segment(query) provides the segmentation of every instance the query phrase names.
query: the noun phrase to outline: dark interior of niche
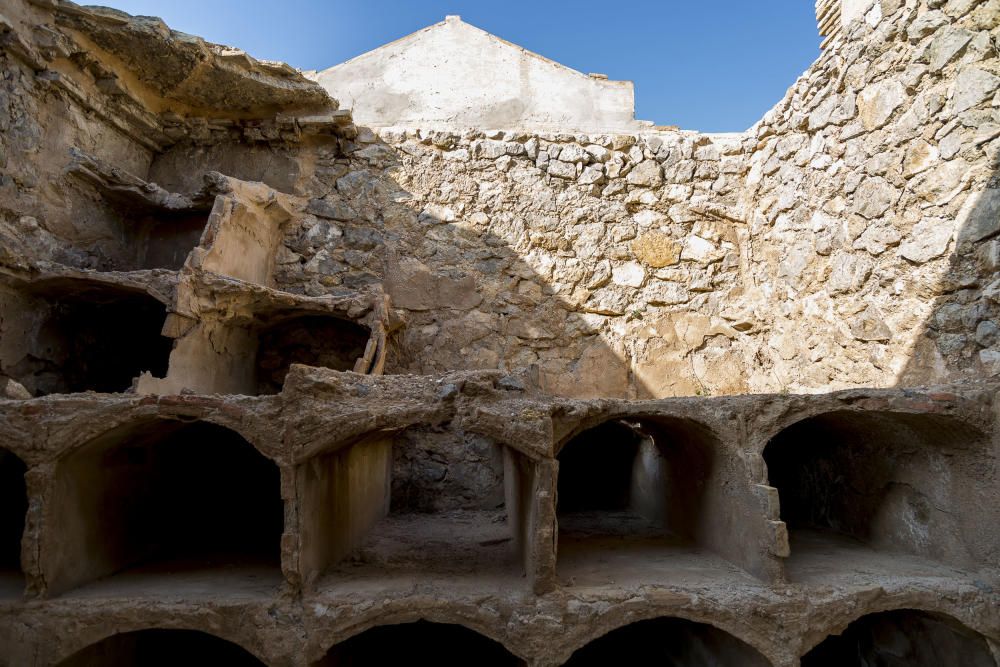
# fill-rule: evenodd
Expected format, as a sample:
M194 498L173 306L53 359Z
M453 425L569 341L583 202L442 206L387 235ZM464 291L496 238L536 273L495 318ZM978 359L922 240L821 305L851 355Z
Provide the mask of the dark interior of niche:
M123 567L163 562L189 562L199 565L261 564L278 566L280 559L280 542L283 526L283 510L278 467L235 432L209 423L152 422L142 428L85 448L69 460L63 472L87 483L78 483L78 505L101 510L102 516L92 518L91 536Z
M256 667L264 665L251 654L235 644L202 632L187 630L150 629L140 631L115 634L80 651L59 663L59 667L90 667L96 665L107 667L128 667L140 665L147 667L173 667L182 664L223 665L230 667Z
M0 448L0 571L19 571L21 546L28 504L25 480L26 466L15 454Z
M381 665L422 664L443 667L476 665L480 667L518 667L526 664L499 643L468 628L458 625L419 621L412 623L379 626L372 628L333 646L322 660L312 667L353 667L363 665Z
M754 648L733 636L710 625L674 618L661 618L637 622L612 631L576 651L566 663L566 667L601 667L606 665L633 664L687 665L705 667L739 666L744 667L768 667L769 661Z
M635 429L620 421L611 421L590 429L577 436L562 449L559 455L558 510L560 514L601 511L619 512L628 510L631 505L633 468L644 436Z
M895 610L865 616L851 623L845 631L838 635L830 635L801 659L801 667L865 667L872 665L919 667L939 667L943 665L960 665L964 667L997 667L985 638L978 633L948 617L914 610Z
M938 442L936 446L945 449L971 436L955 432L940 432L940 440L932 437L940 426L934 419L923 419L918 415L860 413L840 411L809 418L789 426L770 441L764 451L770 484L778 489L782 520L793 530L803 529L833 531L864 541L872 540L873 521L895 488L900 471L920 464L917 458L929 435ZM913 499L921 497L917 488L912 488Z
M259 394L274 394L280 392L289 369L293 363L329 368L338 371L352 371L357 360L363 356L370 336L369 328L350 321L326 315L303 315L280 319L274 324L259 328L256 367Z
M126 248L135 248L135 255L131 269L164 269L177 270L182 268L190 252L198 245L207 222L208 211L186 211L182 212L164 211L140 211L125 216L122 223Z
M173 340L160 334L167 314L165 306L156 299L143 292L112 286L92 285L84 288L67 283L48 285L38 297L45 313L37 332L36 352L15 370L18 376L31 376L37 395L91 391L113 393L128 390L134 378L146 370L158 377L165 377Z
M558 455L557 511L561 534L567 530L580 536L637 534L666 535L683 540L694 539L701 519L708 477L712 470L714 447L707 437L692 426L676 420L670 422L644 418L633 421L619 420L609 421L582 432L563 446Z
M491 439L473 434L428 428L408 431L398 435L393 443L390 504L390 513L394 515L421 514L466 510L503 511L505 506L504 483L504 447Z

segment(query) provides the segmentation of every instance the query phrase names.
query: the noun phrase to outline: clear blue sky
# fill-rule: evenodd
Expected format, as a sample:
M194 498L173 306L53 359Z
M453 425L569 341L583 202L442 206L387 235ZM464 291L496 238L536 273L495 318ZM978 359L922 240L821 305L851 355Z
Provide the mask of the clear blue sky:
M202 36L208 40L242 48L253 56L284 61L302 69L324 69L443 19L446 14L460 14L463 20L572 68L635 82L636 118L703 131L740 131L750 126L772 107L819 53L813 0L510 0L104 0L106 4L133 14L160 16L174 29Z

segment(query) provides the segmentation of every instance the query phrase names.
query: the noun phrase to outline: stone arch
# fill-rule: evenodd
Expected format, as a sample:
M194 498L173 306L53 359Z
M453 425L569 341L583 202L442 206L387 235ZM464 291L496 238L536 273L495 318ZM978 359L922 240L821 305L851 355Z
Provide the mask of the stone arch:
M417 664L432 664L445 666L475 664L487 667L520 667L527 664L497 640L463 623L431 621L422 617L389 624L383 619L328 646L322 659L313 663L313 667L335 667L366 664L394 664L412 660Z
M263 456L274 459L274 445L268 441L264 430L251 423L252 415L243 411L239 404L213 397L199 397L174 401L169 398L153 398L129 399L127 405L101 406L93 412L78 412L76 417L61 430L53 430L51 440L60 443L54 457L57 463L80 448L100 439L133 429L140 429L157 422L172 422L185 423L204 422L235 432Z
M997 541L976 528L981 518L973 522L949 509L977 505L975 498L991 483L984 471L990 469L990 455L982 431L953 415L912 412L838 409L821 412L794 422L772 436L762 453L770 485L778 490L781 518L788 526L793 541L792 557L807 544L837 535L875 549L900 551L957 565L969 565L999 552Z
M627 623L608 630L606 624L602 624L600 633L578 646L564 664L568 667L584 667L609 664L661 663L699 667L769 667L772 663L762 652L748 642L714 624L690 619L682 616L653 616L636 620L632 619Z
M839 624L836 630L810 645L801 658L801 667L862 667L869 664L888 664L886 660L915 667L934 667L945 664L958 664L969 667L995 667L997 663L987 638L952 616L941 612L909 608L894 608L877 611L870 611L845 624Z
M49 593L57 593L123 570L170 563L174 573L225 566L277 569L284 515L279 468L236 431L205 421L150 418L125 423L72 450L57 462L47 501L42 567Z
M112 667L172 665L183 659L208 664L223 664L235 667L252 667L266 664L255 652L249 650L239 641L215 632L210 633L195 627L136 627L125 630L121 629L109 634L103 632L98 638L88 638L87 643L77 643L55 663L59 667L83 667L94 663Z
M25 475L28 467L17 455L5 448L0 448L0 598L10 596L20 596L24 584L23 571L21 563L21 547L25 526L28 503Z

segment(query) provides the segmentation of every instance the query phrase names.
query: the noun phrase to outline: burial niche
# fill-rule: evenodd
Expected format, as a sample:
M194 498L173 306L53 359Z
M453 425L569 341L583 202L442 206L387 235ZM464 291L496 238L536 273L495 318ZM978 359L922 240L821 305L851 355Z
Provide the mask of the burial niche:
M678 667L770 667L770 662L750 645L711 625L675 618L659 618L636 622L614 630L577 650L564 667L595 667L618 664L639 665L672 665Z
M90 667L98 664L104 667L173 667L184 664L223 665L227 667L262 667L263 663L238 645L206 633L190 630L148 629L139 631L114 634L81 650L59 663L59 667Z
M997 667L985 637L947 616L914 610L895 610L867 615L855 620L840 635L830 635L801 659L801 667L866 667L870 665L905 665L909 667L939 667L943 665L960 665L964 667Z
M791 542L790 565L794 566L797 558L835 549L905 553L959 565L975 561L976 524L951 508L975 504L975 496L990 482L982 474L989 467L980 432L946 415L842 410L821 414L795 422L773 437L763 451L770 485L778 489L781 518L787 525Z
M234 431L209 423L157 419L120 427L79 448L58 464L53 516L56 524L51 527L52 554L47 573L50 588L57 592L121 571L179 574L208 570L234 572L242 568L277 570L280 564L279 545L283 527L283 512L278 467Z
M462 625L418 621L411 623L378 626L365 631L333 646L322 660L314 664L314 667L358 667L362 665L396 665L400 664L431 665L442 667L464 667L468 665L476 665L480 667L518 667L526 664L507 650L503 645Z
M328 368L339 371L353 371L358 359L363 356L370 337L370 332L368 328L347 320L328 315L307 314L279 318L258 329L258 349L256 359L256 371L259 394L274 394L280 392L290 366L294 363Z

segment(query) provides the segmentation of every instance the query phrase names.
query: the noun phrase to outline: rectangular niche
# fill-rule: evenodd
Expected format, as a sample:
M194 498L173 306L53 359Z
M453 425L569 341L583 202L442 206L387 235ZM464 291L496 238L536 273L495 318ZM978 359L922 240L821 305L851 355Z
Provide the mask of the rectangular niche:
M280 554L284 510L278 466L237 433L213 423L160 420L145 420L116 428L74 450L57 463L53 493L46 512L42 569L50 595L85 586L95 595L113 594L117 585L130 587L143 594L169 596L184 590L203 595L206 585L222 593L228 591L271 595L281 583Z
M531 466L513 467L519 483L505 485L504 447L484 437L429 429L411 429L398 434L373 436L331 452L318 455L301 465L299 472L303 579L312 583L325 573L324 583L369 576L392 579L394 575L465 579L492 578L498 581L521 581L525 570L525 536L529 512L509 511L531 503L508 495L530 487Z
M722 446L708 428L687 419L639 416L620 419L611 419L576 434L557 450L558 471L556 509L558 536L556 575L561 586L611 586L663 582L682 577L707 581L727 577L743 579L750 576L731 562L742 562L744 547L729 525L740 513L724 476L732 473L721 459Z
M328 368L339 371L354 371L360 358L364 357L371 335L369 328L349 320L330 315L311 313L287 313L269 318L267 323L256 327L257 347L254 370L257 383L257 393L261 395L280 393L291 364L297 364Z
M778 490L781 518L788 528L790 551L785 568L791 582L824 581L839 574L850 577L859 572L890 572L902 576L941 576L940 564L975 568L995 561L1000 545L997 534L982 531L980 526L997 523L994 506L981 501L996 489L990 472L995 466L988 441L976 428L948 415L841 410L812 416L789 425L771 439L763 451L770 485ZM981 512L969 514L962 508L981 507Z
M105 271L129 271L155 269L180 270L192 250L199 244L215 200L211 186L190 196L166 191L154 183L150 183L74 148L68 173L93 190L97 197L76 199L74 206L78 216L91 219L93 224L105 226L110 238L95 251L101 258L97 269Z
M161 376L166 372L173 339L161 335L166 315L166 305L139 287L86 278L53 278L32 283L20 289L0 295L5 312L0 337L4 354L0 371L21 383L34 395L91 391L106 393L125 392L132 387L134 379L146 370Z

